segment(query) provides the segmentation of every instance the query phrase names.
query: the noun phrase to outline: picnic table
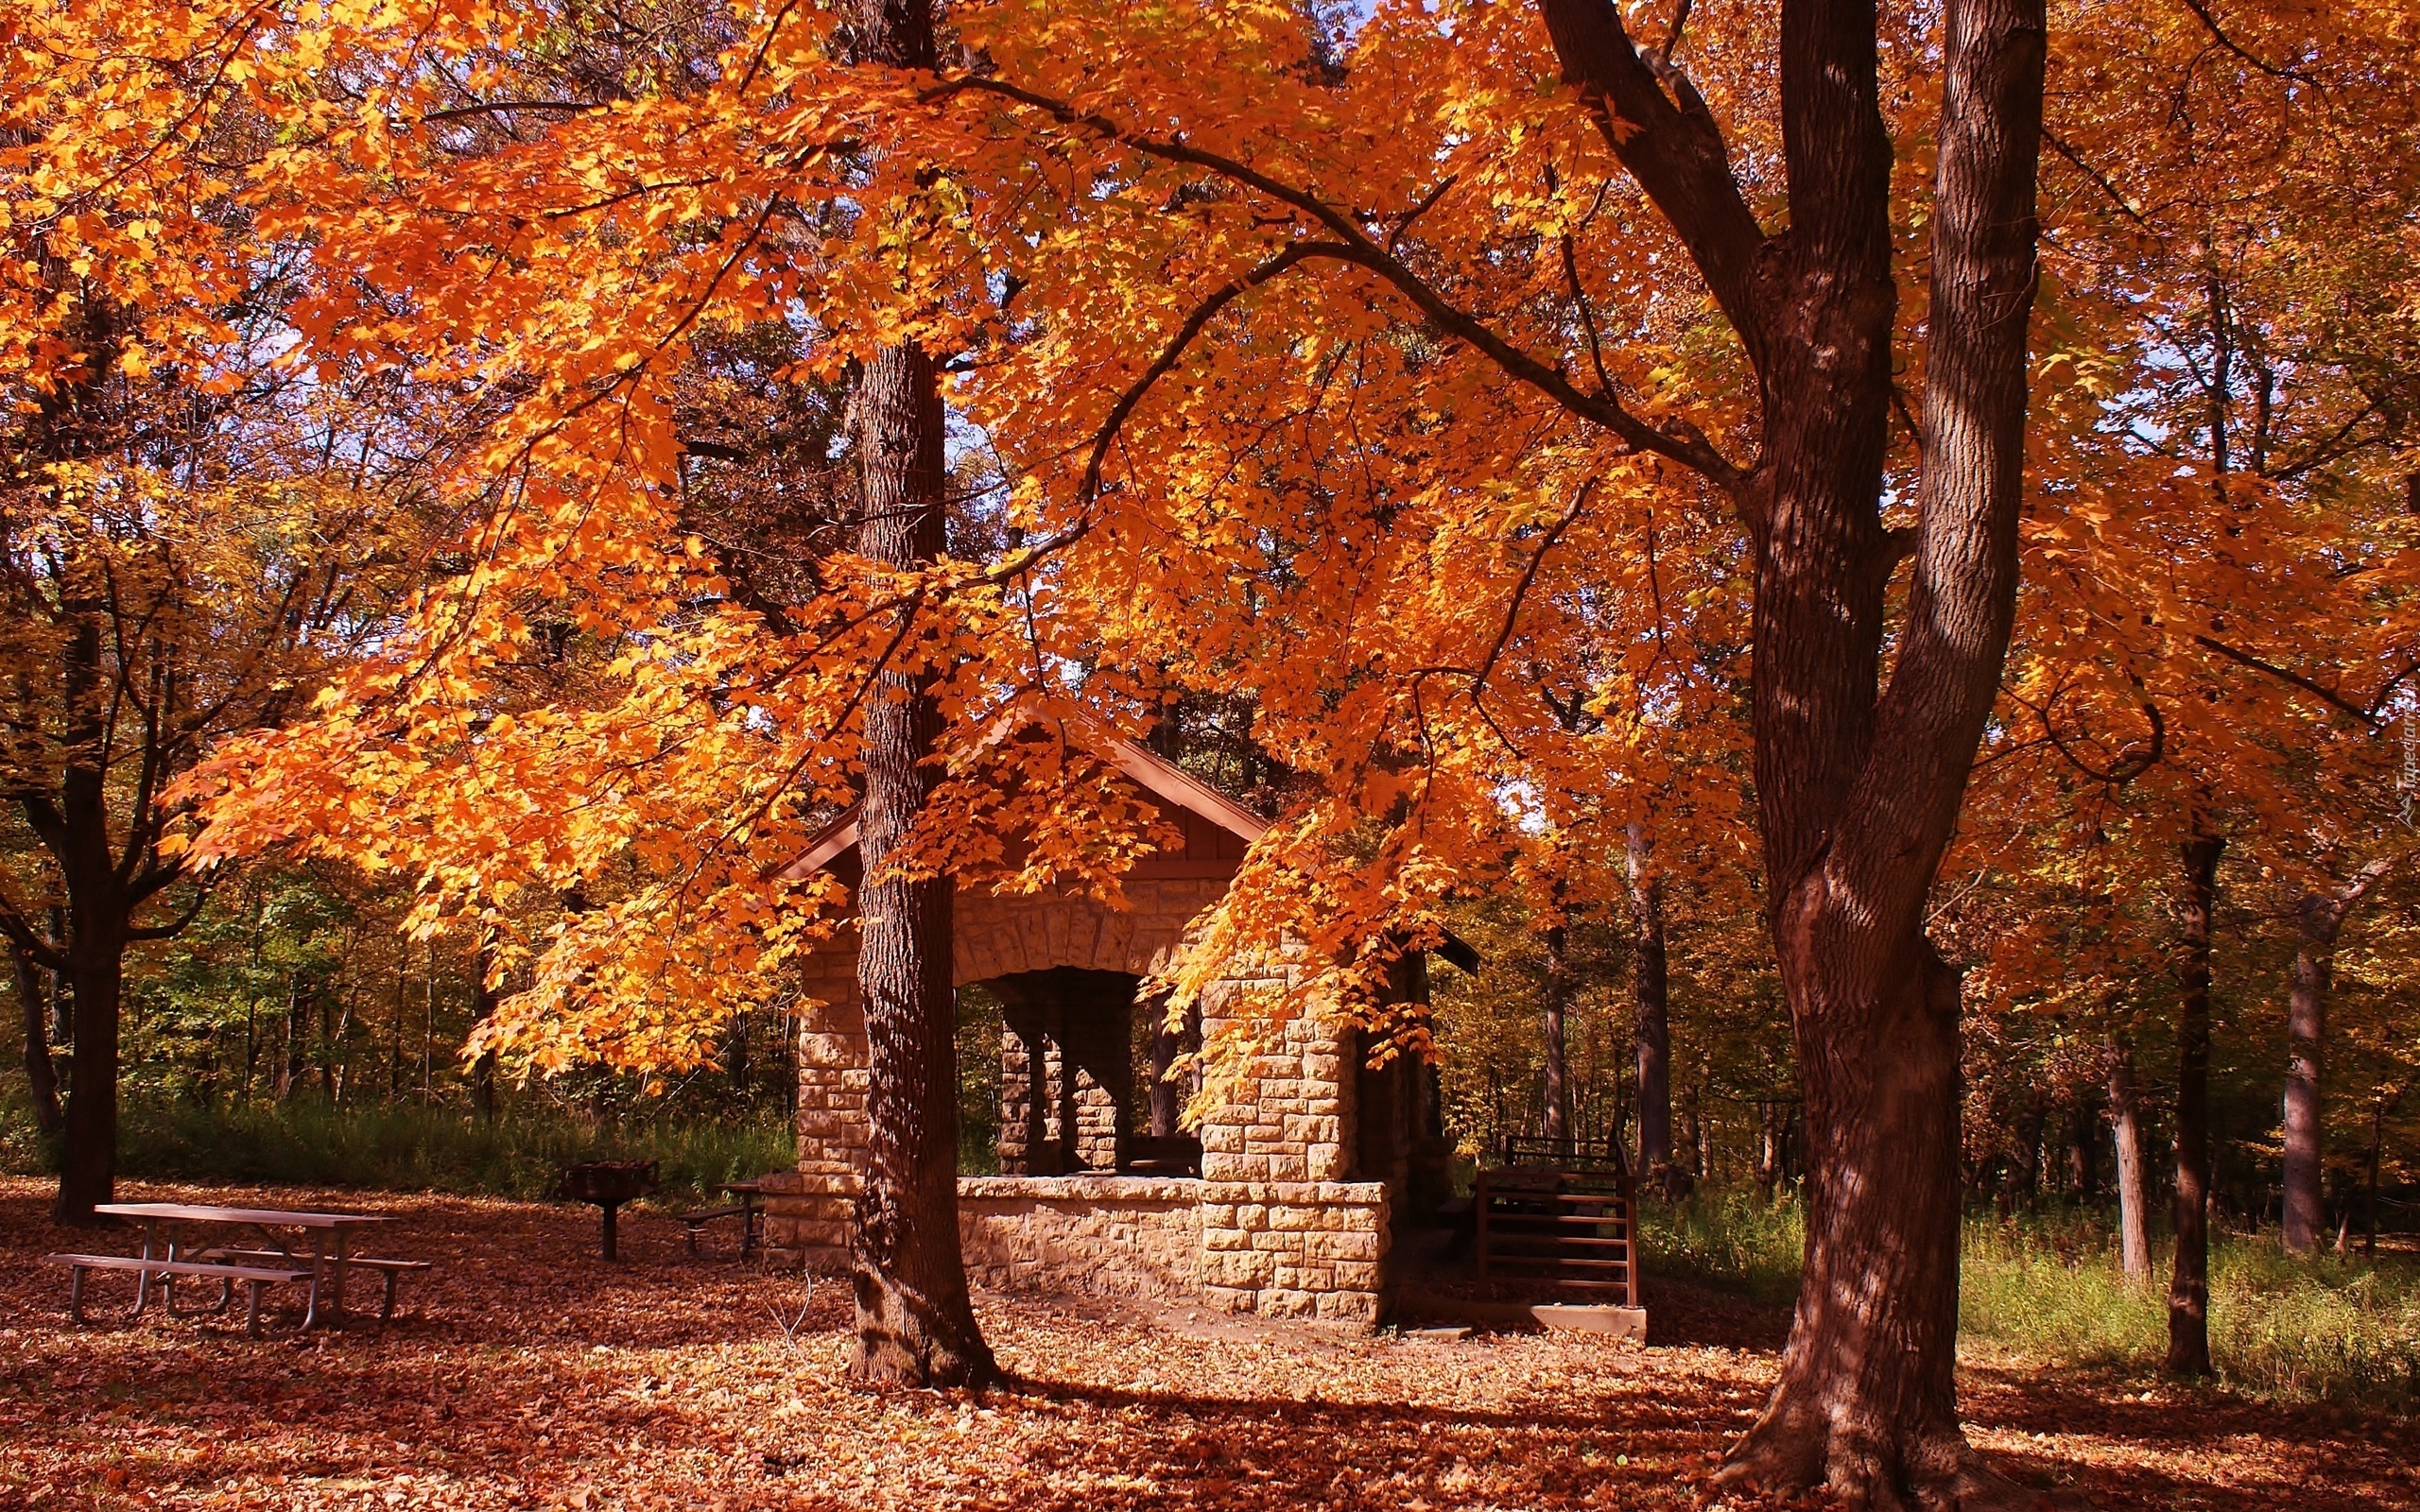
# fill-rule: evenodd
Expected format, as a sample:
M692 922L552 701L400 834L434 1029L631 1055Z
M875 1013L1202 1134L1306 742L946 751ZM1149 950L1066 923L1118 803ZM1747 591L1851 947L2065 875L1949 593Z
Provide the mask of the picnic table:
M137 1297L129 1316L139 1316L148 1305L154 1278L158 1278L163 1306L172 1315L225 1312L240 1280L249 1289L248 1332L257 1337L260 1293L265 1286L284 1282L308 1282L303 1329L345 1326L344 1297L348 1270L361 1268L382 1276L386 1289L378 1322L383 1326L391 1315L399 1275L430 1269L428 1263L355 1255L350 1251L354 1235L393 1220L381 1215L165 1203L98 1204L93 1211L139 1224L144 1234L140 1256L51 1255L47 1261L72 1266L70 1314L80 1323L82 1282L87 1270L136 1271ZM218 1303L180 1314L173 1298L179 1277L221 1282Z

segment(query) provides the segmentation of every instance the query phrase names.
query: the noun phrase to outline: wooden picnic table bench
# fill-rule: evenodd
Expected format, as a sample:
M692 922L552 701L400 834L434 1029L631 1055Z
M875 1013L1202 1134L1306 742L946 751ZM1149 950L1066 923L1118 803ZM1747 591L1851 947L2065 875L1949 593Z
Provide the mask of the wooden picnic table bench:
M221 1297L216 1306L194 1312L222 1313L231 1304L234 1283L241 1281L248 1287L247 1335L259 1338L259 1311L262 1289L269 1284L311 1280L313 1272L304 1267L239 1264L202 1261L172 1261L139 1257L59 1253L44 1256L45 1263L71 1266L70 1315L79 1325L86 1321L81 1311L84 1279L88 1270L139 1271L137 1314L146 1303L145 1292L154 1275L161 1279L164 1305L172 1315L179 1315L173 1300L173 1280L181 1276L212 1279L221 1281Z
M378 1321L382 1327L390 1320L395 1303L399 1278L406 1274L424 1274L433 1269L432 1262L354 1255L346 1255L344 1263L347 1266L367 1269L381 1276L385 1286ZM289 1258L278 1250L216 1247L202 1252L203 1260L272 1264Z
M94 1211L138 1224L144 1233L140 1256L62 1255L49 1258L71 1267L71 1314L81 1323L81 1288L87 1270L132 1271L137 1277L136 1298L129 1317L138 1317L147 1305L154 1278L159 1281L164 1308L175 1316L224 1311L232 1302L234 1284L244 1282L251 1296L248 1332L257 1337L260 1293L267 1285L300 1280L309 1287L302 1328L344 1325L344 1282L348 1269L358 1264L385 1278L387 1301L380 1317L382 1327L391 1314L396 1279L401 1273L428 1269L425 1263L350 1255L350 1236L358 1229L392 1221L381 1215L162 1203L96 1204ZM222 1292L216 1307L179 1312L173 1298L178 1277L220 1280ZM251 1230L267 1243L264 1248L185 1243L185 1234L196 1228ZM307 1246L283 1236L306 1236Z
M686 1252L692 1259L698 1255L698 1235L707 1224L728 1217L738 1216L742 1221L740 1258L744 1261L761 1243L761 1212L758 1200L763 1193L762 1181L747 1180L721 1184L717 1190L739 1197L736 1203L675 1214L683 1225Z

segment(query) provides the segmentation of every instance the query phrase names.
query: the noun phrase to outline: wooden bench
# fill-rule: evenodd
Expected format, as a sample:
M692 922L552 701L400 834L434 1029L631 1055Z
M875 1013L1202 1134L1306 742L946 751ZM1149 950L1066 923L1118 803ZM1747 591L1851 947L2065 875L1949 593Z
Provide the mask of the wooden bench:
M130 1271L139 1273L139 1287L155 1275L163 1278L164 1291L178 1276L216 1279L222 1283L222 1299L216 1311L222 1311L232 1298L233 1286L240 1280L248 1286L247 1334L258 1338L261 1289L269 1284L310 1280L311 1270L291 1268L291 1264L274 1266L232 1264L206 1261L166 1261L138 1257L77 1254L52 1254L44 1257L45 1263L71 1266L70 1314L75 1323L82 1324L81 1295L87 1270ZM166 1306L174 1313L173 1293L167 1293ZM138 1311L143 1299L138 1290Z
M686 1254L693 1259L698 1256L698 1237L704 1225L730 1217L742 1217L741 1253L744 1260L755 1242L756 1209L751 1204L734 1204L676 1214L678 1220L683 1225Z
M400 1275L425 1273L433 1268L432 1262L347 1255L341 1263L349 1267L358 1267L378 1273L383 1279L385 1288L378 1320L382 1329L390 1320L396 1298L397 1285ZM204 1252L204 1260L256 1262L269 1264L292 1263L291 1258L278 1251L220 1247ZM310 1273L307 1269L301 1273L307 1277Z

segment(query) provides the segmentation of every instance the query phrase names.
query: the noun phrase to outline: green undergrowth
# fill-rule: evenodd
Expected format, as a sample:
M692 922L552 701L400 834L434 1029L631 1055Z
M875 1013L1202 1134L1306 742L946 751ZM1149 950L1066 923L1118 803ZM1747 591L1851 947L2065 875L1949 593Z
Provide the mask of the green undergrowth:
M2219 1237L2211 1248L2208 1317L2212 1363L2222 1384L2275 1400L2382 1408L2407 1414L2420 1409L2420 1266L2400 1256L2288 1258L2273 1234ZM2166 1285L2172 1253L2154 1246L2152 1280L2129 1280L2109 1244L2074 1244L2065 1225L1974 1221L1966 1228L1962 1277L1961 1333L2063 1363L2149 1374L2160 1368L2167 1348Z
M1662 1277L1684 1280L1744 1295L1763 1303L1785 1304L1794 1298L1800 1276L1805 1234L1803 1208L1788 1196L1770 1204L1743 1193L1701 1193L1679 1204L1643 1202L1639 1228L1642 1267L1649 1278Z
M595 1159L653 1160L659 1166L658 1206L695 1206L718 1183L795 1166L794 1141L779 1112L744 1123L596 1122L553 1109L514 1109L490 1125L460 1109L404 1104L335 1108L317 1101L228 1107L130 1099L121 1109L118 1167L122 1179L337 1187L542 1199L551 1195L565 1164ZM1 1109L0 1159L14 1174L43 1174L56 1166L51 1143L32 1134L30 1114L21 1106Z
M2213 1363L2221 1384L2268 1399L2385 1409L2405 1415L2420 1410L2420 1264L2404 1256L2289 1258L2271 1235L2217 1237L2211 1254L2209 1325ZM2165 1245L2154 1246L2152 1281L2131 1281L2121 1274L2107 1215L2087 1212L2053 1217L1969 1219L1962 1233L1961 1334L2053 1363L2152 1376L2162 1366L2167 1344L2166 1280L2172 1256ZM1646 1204L1639 1229L1648 1281L1679 1279L1780 1305L1795 1296L1804 1233L1804 1211L1789 1198L1769 1205L1738 1194L1709 1194L1674 1205Z

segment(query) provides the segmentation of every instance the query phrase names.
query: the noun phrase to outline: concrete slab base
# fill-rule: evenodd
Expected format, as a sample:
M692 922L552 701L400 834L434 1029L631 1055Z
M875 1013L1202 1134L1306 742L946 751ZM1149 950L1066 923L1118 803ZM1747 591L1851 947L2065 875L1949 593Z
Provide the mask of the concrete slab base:
M1646 1309L1596 1304L1495 1302L1444 1297L1415 1292L1398 1298L1398 1311L1412 1316L1484 1328L1534 1328L1586 1332L1644 1343L1648 1332Z

